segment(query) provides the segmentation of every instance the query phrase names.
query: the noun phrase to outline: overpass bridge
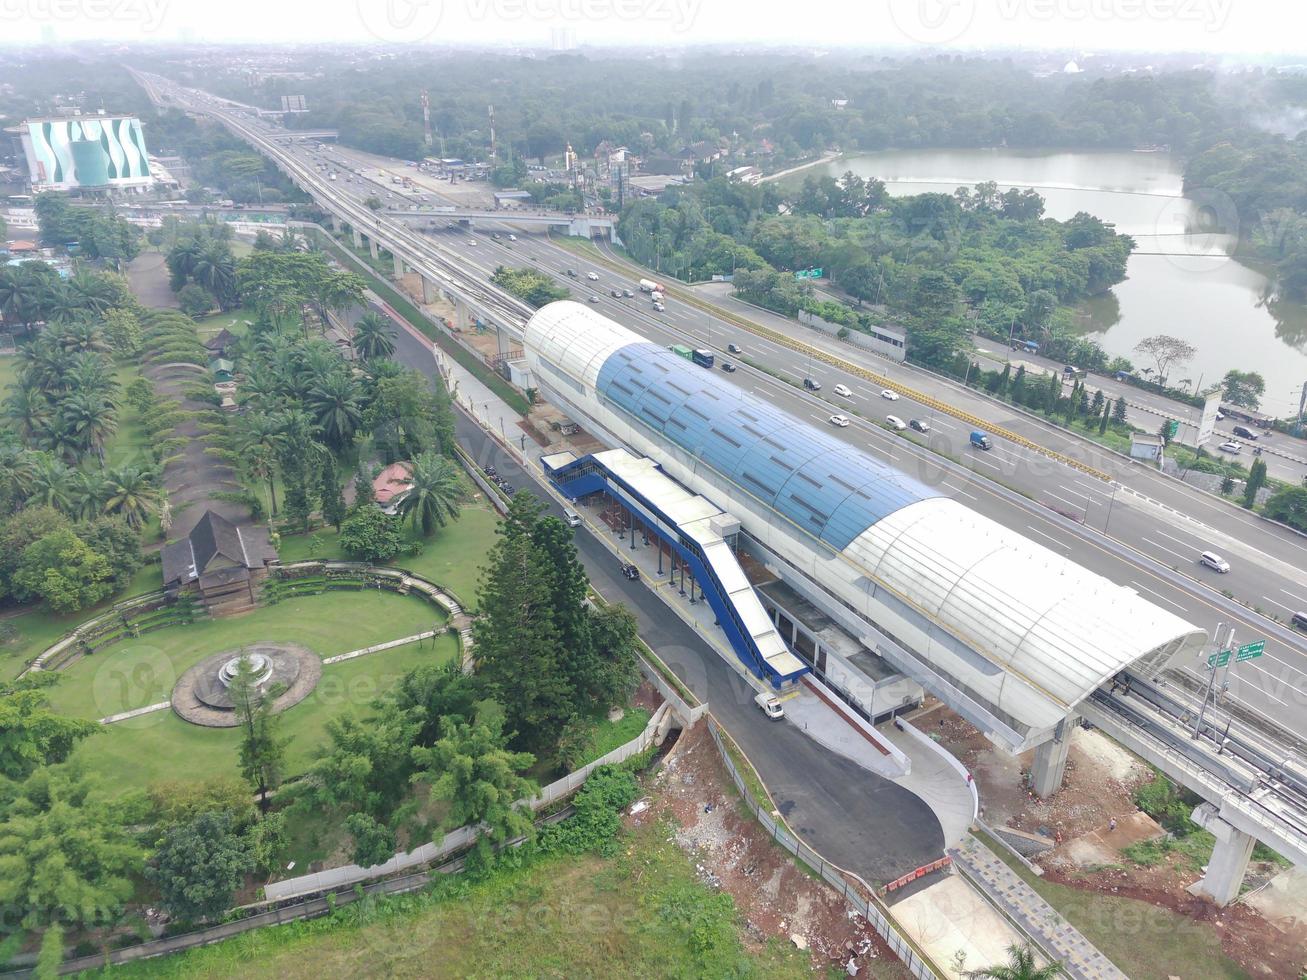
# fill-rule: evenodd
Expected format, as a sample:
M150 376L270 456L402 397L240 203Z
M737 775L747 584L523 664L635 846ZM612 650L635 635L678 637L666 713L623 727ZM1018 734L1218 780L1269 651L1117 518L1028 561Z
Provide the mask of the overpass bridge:
M411 269L421 276L424 300L431 303L439 293L454 306L456 326L463 328L475 319L495 329L501 350L508 351L522 335L524 324L532 311L526 304L490 283L470 278L456 257L403 222L374 211L348 196L310 165L295 158L281 141L272 138L263 126L252 126L241 114L229 109L227 100L215 100L158 76L129 69L155 102L173 101L189 111L209 114L269 157L287 176L329 214L334 229L349 228L356 249L366 240L373 258L378 258L383 249L392 256L396 277Z
M412 209L386 209L386 214L404 221L411 226L433 231L442 227L442 223L451 220L462 222L499 222L525 228L551 229L562 228L571 236L591 238L605 235L616 245L622 244L617 232L615 219L610 216L581 215L552 212L509 209L499 210L472 210L453 207L431 207Z
M1008 749L1035 748L1032 785L1040 795L1051 795L1060 788L1073 726L1082 719L1093 723L1206 800L1194 816L1216 836L1216 849L1198 891L1223 905L1236 896L1255 841L1263 841L1300 866L1307 866L1307 774L1299 760L1260 729L1236 738L1194 720L1179 701L1168 702L1151 669L1134 677L1126 665L1097 676L1071 700L1045 699L1024 735L1018 738L1005 714L986 711L983 685L1021 677L1009 667L987 668L971 644L947 636L958 628L939 620L923 624L931 635L955 647L958 663L971 662L991 678L970 683L923 665L920 653L893 631L853 612L846 602L822 607L836 623L968 718L998 744ZM438 210L375 214L286 153L284 147L228 110L210 108L201 97L191 96L200 107L261 150L331 214L334 226L347 225L358 247L366 237L375 257L383 248L393 256L397 275L409 267L421 274L424 291L438 290L454 303L461 316L475 315L496 328L504 351L523 341L532 312L524 303L470 274L457 255L440 247L414 229L411 224L464 216L471 220L520 222L524 216L510 212ZM174 98L185 99L188 93L157 76L140 76L148 93L175 92ZM599 428L595 431L614 447L627 441ZM1040 675L1050 684L1060 683L1056 671ZM1059 631L1062 640L1077 636L1077 629ZM1115 625L1129 630L1137 624L1127 619ZM1050 668L1032 661L1022 669ZM927 566L909 563L903 573ZM1068 528L1068 533L1085 535L1083 528ZM947 536L934 544L950 547ZM1085 666L1069 660L1066 669Z
M270 138L279 142L300 142L312 140L317 141L336 141L339 137L339 130L329 129L317 129L315 130L287 130L283 133L270 134ZM260 115L270 115L275 114L265 110L260 112Z

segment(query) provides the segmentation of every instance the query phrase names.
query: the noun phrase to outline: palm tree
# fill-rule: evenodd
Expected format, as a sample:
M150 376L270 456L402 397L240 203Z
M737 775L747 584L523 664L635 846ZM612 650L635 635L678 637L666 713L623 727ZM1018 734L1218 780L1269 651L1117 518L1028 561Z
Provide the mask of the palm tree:
M21 439L30 442L36 442L42 433L47 431L52 421L53 411L50 401L44 393L37 388L26 385L11 385L9 395L4 399L3 414L14 426Z
M60 422L83 448L95 451L102 469L104 465L104 444L117 429L117 412L113 402L96 392L74 388L60 403Z
M338 450L350 444L362 419L362 410L357 382L351 375L340 370L336 370L318 379L309 390L307 400L314 417L328 444Z
M387 318L376 312L368 312L357 321L351 343L357 356L366 361L390 357L394 352L396 347L390 322Z
M191 274L195 281L205 288L217 298L221 308L228 308L236 290L236 275L235 264L229 244L222 241L210 240L199 251L191 267Z
M177 243L168 253L166 260L170 273L174 279L183 281L191 276L201 253L203 249L202 242L197 238L191 237Z
M420 527L423 536L430 536L437 527L443 527L448 520L457 518L459 511L458 503L463 495L463 487L457 469L449 459L432 452L425 452L418 456L410 466L410 486L395 501L400 516L411 518L415 527Z
M94 320L84 317L80 317L47 331L47 336L65 350L73 353L84 352L108 353L109 345L99 324Z
M0 501L18 502L24 500L30 491L30 486L38 457L30 450L6 443L0 445Z
M0 266L0 314L7 325L22 324L29 332L32 323L40 318L38 311L38 305L41 294L41 281L21 266Z
M27 503L35 502L66 512L69 508L69 489L72 475L71 471L61 460L48 456L39 456L34 464L27 487Z
M69 512L74 519L83 521L92 520L101 514L109 494L109 485L105 476L100 472L81 470L76 470L71 475L67 494Z
M1008 946L1009 963L1004 965L997 965L969 972L966 976L980 980L1048 980L1065 975L1065 970L1061 962L1053 962L1041 967L1036 965L1034 951L1030 945L1014 945Z
M243 416L237 439L237 447L246 470L252 478L266 482L269 490L271 515L275 516L277 512L275 485L277 462L283 447L284 439L278 420L263 412L253 412Z
M80 308L96 315L101 315L119 301L118 292L112 281L104 276L95 274L86 269L80 269L66 281L67 289L77 301Z
M122 516L130 527L139 528L159 503L160 493L154 474L137 466L127 465L108 471L105 476L108 493L103 504L105 513Z

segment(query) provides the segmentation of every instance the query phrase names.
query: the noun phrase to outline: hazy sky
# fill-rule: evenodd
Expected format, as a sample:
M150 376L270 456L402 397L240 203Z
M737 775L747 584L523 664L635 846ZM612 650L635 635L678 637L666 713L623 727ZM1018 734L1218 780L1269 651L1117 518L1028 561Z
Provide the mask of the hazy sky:
M286 42L365 41L485 43L539 47L596 44L684 44L738 42L884 46L937 45L959 48L1042 47L1088 51L1119 49L1159 51L1176 50L1249 55L1307 51L1307 4L1300 0L807 0L789 3L737 0L288 0L0 0L0 40L192 40Z

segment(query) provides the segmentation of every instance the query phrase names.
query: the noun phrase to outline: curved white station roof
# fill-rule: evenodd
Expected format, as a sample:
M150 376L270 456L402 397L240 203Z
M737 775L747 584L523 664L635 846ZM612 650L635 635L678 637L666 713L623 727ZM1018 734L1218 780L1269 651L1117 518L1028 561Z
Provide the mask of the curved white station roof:
M946 497L936 497L903 508L870 526L843 554L939 625L1064 708L1075 704L1122 669L1132 665L1151 674L1188 644L1202 645L1204 632L1136 594ZM1005 710L1020 717L1019 705L1004 704Z
M530 319L524 336L528 358L543 365L542 380L562 378L585 407L618 414L657 444L677 447L733 484L739 497L766 508L774 525L805 533L815 553L837 559L820 563L818 574L832 576L823 585L847 596L884 588L1020 684L1001 684L985 698L1006 714L1030 726L1046 724L1051 712L1062 714L1119 671L1131 666L1150 676L1181 651L1197 651L1206 640L1204 631L1120 586L923 485L836 437L662 348L580 304L566 301L547 305ZM946 654L917 649L929 661Z

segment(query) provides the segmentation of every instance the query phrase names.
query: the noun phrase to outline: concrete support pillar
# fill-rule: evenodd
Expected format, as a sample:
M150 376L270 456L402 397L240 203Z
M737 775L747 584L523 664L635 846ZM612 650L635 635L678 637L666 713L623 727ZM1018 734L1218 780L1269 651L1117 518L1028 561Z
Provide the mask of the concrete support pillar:
M432 283L426 278L422 276L422 302L425 304L430 304L434 302L437 294L437 290L433 289Z
M464 304L456 300L454 302L454 324L456 329L461 331L467 329L469 322L468 310Z
M513 346L511 339L500 325L496 325L497 349L499 354L504 354L512 350Z
M363 239L361 234L357 228L351 228L353 245L355 249L362 248Z
M399 256L392 253L394 268L394 275L397 279L402 277L405 272L405 267L403 261Z
M1204 802L1194 810L1193 820L1214 835L1216 843L1203 878L1191 885L1188 890L1193 894L1206 898L1223 908L1238 897L1256 839L1250 835L1239 830L1222 818L1214 804Z
M335 233L339 233L341 230L341 223L337 216L331 214L330 219L330 224L331 230Z
M374 238L369 238L369 249L371 257L375 260L379 258L379 254L380 250L377 242Z
M1031 774L1032 789L1042 799L1053 795L1060 789L1064 776L1071 738L1076 718L1072 716L1059 723L1051 738L1037 747Z

